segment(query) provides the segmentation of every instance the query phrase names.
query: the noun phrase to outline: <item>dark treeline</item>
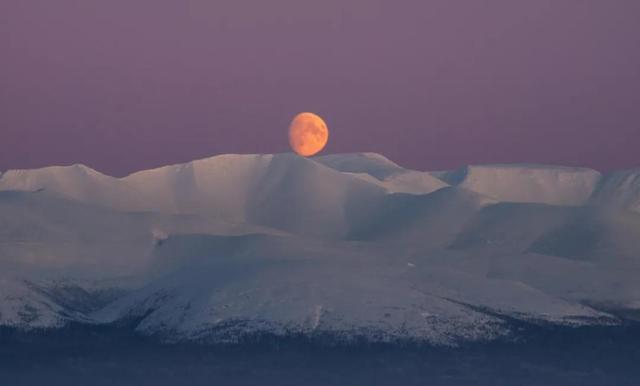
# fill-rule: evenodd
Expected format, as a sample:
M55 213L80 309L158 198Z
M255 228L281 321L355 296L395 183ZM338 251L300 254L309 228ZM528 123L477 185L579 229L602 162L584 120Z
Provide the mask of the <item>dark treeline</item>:
M640 385L640 325L572 327L515 323L511 328L517 333L512 338L486 343L468 343L455 347L437 347L411 342L398 342L391 344L373 344L361 339L342 340L332 336L273 336L268 334L248 336L236 344L163 344L155 337L142 337L126 326L103 326L71 325L62 329L22 331L8 328L0 329L0 385L30 385L87 384L94 385L332 385L358 384L377 385L563 385Z

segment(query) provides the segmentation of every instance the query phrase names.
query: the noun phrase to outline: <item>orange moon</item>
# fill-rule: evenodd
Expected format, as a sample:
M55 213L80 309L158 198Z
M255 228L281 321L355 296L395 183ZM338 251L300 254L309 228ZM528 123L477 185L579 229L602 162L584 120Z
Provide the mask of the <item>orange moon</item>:
M291 148L298 154L305 157L313 156L322 150L326 145L328 141L329 133L328 127L321 117L315 114L308 112L303 112L294 117L289 127L289 140Z

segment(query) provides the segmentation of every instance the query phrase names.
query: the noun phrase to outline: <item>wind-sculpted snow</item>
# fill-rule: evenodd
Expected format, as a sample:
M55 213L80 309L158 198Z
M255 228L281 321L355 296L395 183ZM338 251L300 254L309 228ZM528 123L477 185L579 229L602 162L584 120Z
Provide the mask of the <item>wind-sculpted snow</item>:
M431 173L405 169L372 152L305 159L294 155L225 155L135 173L122 179L106 176L83 166L53 167L29 171L7 171L0 176L0 324L24 328L64 326L69 323L118 324L164 340L236 341L253 334L294 335L298 334L378 341L410 340L449 345L464 340L488 340L518 334L509 327L513 320L566 325L615 324L640 313L640 224L637 171L600 174L589 169L519 165L473 166L456 171Z

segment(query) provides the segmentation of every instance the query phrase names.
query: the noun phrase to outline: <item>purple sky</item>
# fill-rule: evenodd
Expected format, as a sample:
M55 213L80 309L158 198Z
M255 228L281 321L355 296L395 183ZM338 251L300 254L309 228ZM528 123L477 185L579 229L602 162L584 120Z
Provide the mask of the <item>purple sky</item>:
M222 153L267 153L288 151L287 123L299 111L313 111L324 117L332 132L326 152L376 151L404 165L421 169L453 168L467 163L534 162L589 166L602 170L640 166L640 0L467 0L352 0L107 0L1 0L0 5L0 170L82 162L109 174L122 175L130 171Z

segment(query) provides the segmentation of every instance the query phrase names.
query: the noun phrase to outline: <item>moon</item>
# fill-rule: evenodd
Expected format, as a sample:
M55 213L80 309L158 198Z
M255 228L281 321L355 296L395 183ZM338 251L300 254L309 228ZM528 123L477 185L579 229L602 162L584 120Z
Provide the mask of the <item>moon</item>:
M321 151L326 145L328 141L329 133L328 127L322 118L313 113L308 112L304 112L295 116L289 127L289 140L291 148L300 156L309 157L314 155Z

